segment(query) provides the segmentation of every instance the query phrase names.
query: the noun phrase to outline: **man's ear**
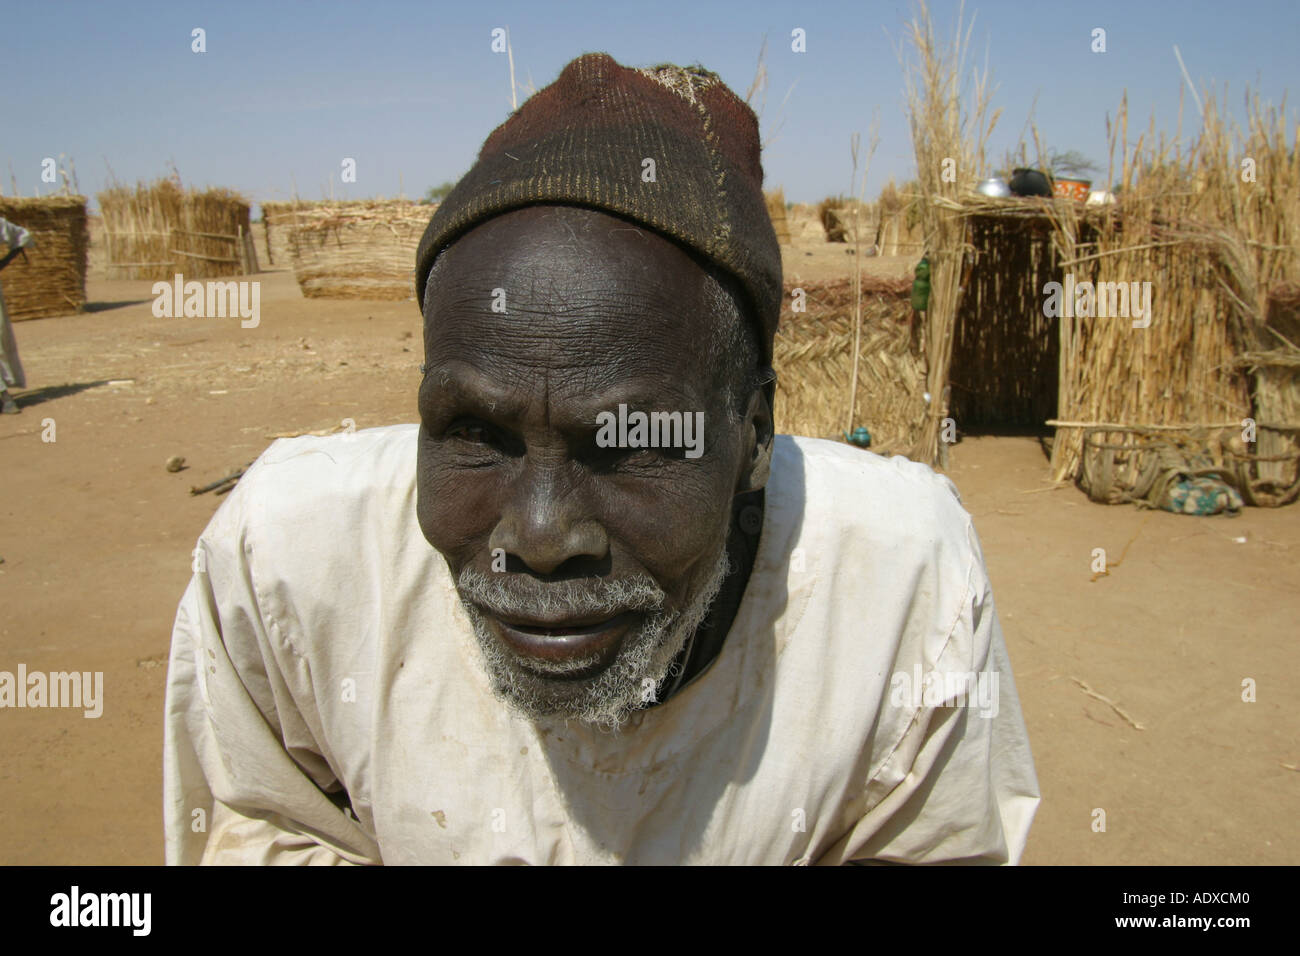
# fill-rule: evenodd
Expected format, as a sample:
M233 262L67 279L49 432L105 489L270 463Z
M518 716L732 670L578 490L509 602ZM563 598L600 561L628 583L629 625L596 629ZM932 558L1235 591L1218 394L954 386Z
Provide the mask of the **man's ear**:
M769 394L769 388L766 384L752 389L744 420L744 439L745 457L742 463L736 494L753 491L766 487L769 477L773 449L774 427L772 406ZM764 378L774 378L774 372Z

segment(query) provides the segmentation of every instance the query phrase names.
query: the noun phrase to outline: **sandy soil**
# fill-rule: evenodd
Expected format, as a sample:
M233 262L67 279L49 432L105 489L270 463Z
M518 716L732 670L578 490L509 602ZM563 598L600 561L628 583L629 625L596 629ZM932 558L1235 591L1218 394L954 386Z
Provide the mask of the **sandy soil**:
M0 863L155 863L161 861L161 755L163 690L171 621L190 572L189 550L221 499L187 492L256 457L278 433L335 428L348 417L360 428L414 420L420 322L414 304L304 301L288 272L262 273L262 325L246 331L230 319L156 319L150 312L149 282L90 281L88 314L20 323L15 330L29 379L22 415L0 417L4 478L0 515L0 669L104 671L107 702L100 720L61 710L5 710L0 716ZM1300 507L1205 519L1093 505L1074 489L1046 490L1046 460L1033 438L967 438L953 450L951 473L980 529L1045 796L1025 863L1296 863L1300 858L1296 803L1300 791L1295 619L1300 602ZM842 247L800 248L786 261L789 275L808 275L849 259ZM1096 546L1107 549L1113 573L1091 583L1090 563ZM1136 729L1110 705L1087 694L1076 681L1113 700L1144 729ZM186 457L188 470L168 474L163 465L172 454ZM1243 678L1257 681L1257 703L1241 702ZM42 442L43 419L54 419L57 441ZM1096 808L1106 811L1106 832L1093 832ZM908 273L913 263L876 264Z

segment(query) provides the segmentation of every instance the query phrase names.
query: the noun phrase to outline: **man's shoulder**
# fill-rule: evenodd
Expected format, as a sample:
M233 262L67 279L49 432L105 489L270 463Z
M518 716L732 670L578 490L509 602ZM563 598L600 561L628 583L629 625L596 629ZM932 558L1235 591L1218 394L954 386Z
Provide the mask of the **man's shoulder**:
M916 533L937 525L966 527L970 520L953 481L926 465L899 455L887 457L836 441L796 436L776 436L772 468L778 493L800 498L805 511L820 512L829 520L835 520L847 526L862 524Z
M414 497L418 425L411 424L382 427L327 436L305 436L278 440L268 447L245 473L227 501L214 517L208 533L241 529L293 529L299 533L367 522L385 511L404 511Z
M909 603L930 608L939 616L950 615L970 597L971 588L983 589L984 571L983 557L972 520L951 481L925 465L900 456L886 457L831 441L798 437L779 442L774 454L769 500L773 503L777 546L793 563L797 557L806 568L823 572L840 587L863 593L878 585L877 601L890 601L912 592L925 597Z

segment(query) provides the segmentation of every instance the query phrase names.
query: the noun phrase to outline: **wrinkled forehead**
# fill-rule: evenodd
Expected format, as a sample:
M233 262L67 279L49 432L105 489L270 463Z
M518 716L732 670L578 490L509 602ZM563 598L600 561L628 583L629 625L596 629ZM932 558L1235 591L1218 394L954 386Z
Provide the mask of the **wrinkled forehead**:
M692 254L652 230L605 212L581 207L539 205L514 210L477 225L448 246L435 260L425 287L425 316L428 320L430 301L447 282L484 284L518 294L528 289L505 287L506 280L550 286L560 299L567 292L575 297L592 288L605 288L612 294L653 298L667 296L679 301L701 294L709 280L706 266Z
M600 212L560 207L532 207L487 221L458 240L440 255L429 277L424 309L426 361L432 369L448 363L467 363L489 374L508 374L523 381L532 373L577 372L576 380L608 385L620 379L680 384L688 391L703 395L710 390L704 358L718 308L713 281L699 261L653 232Z
M606 325L614 335L650 332L673 351L708 334L718 308L718 284L694 256L652 231L605 213L580 208L539 206L518 210L485 222L458 239L439 256L430 273L424 299L426 349L447 334L456 335L458 325L478 328L496 316L495 325L529 335L544 318L557 335L568 336L585 325L595 335Z

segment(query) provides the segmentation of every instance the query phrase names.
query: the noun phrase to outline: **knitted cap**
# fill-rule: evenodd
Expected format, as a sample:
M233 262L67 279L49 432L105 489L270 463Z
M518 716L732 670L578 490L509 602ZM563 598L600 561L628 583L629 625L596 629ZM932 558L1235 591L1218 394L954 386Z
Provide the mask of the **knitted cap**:
M553 83L534 95L487 138L476 163L434 213L417 250L415 286L422 312L428 275L439 253L478 223L510 210L534 204L574 205L610 212L650 228L708 259L738 280L757 323L764 362L770 364L782 293L780 250L763 197L758 125L755 113L713 74L702 68L665 65L647 69L624 68L606 54L588 54L571 61Z

